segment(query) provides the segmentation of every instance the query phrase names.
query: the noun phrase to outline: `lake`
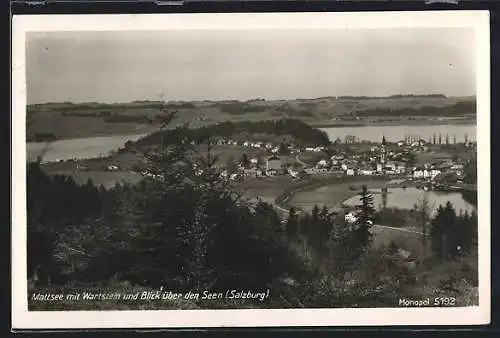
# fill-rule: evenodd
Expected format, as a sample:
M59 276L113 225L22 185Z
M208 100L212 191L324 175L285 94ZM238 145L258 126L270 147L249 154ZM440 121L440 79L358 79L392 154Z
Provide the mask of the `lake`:
M447 133L452 141L455 134L458 142L463 142L465 133L470 141L475 140L476 136L476 125L434 125L430 126L375 126L323 128L333 142L338 136L342 141L346 135L353 135L365 140L380 142L383 134L388 141L398 141L404 139L405 134L412 135L417 135L426 140L434 134L439 135L440 132L444 137ZM107 156L111 152L123 146L128 141L135 141L146 135L144 134L134 134L130 135L120 135L59 140L52 142L47 146L49 147L44 157L43 162L50 162L60 160L65 160L74 158L81 159ZM29 142L27 145L27 160L35 160L43 152L48 143Z
M81 159L100 157L104 157L108 155L113 151L123 146L128 141L136 141L146 135L140 134L133 135L120 135L101 137L96 137L58 140L50 143L38 142L27 142L27 160L30 161L36 160L44 151L48 147L42 162L53 162L59 160L66 160L74 158Z
M458 214L461 209L464 213L465 211L472 212L476 207L466 201L465 201L460 192L446 192L426 191L412 187L407 188L389 188L387 195L387 207L395 207L403 209L412 209L414 205L419 199L422 200L426 196L430 204L434 206L434 211L441 205L445 205L449 200ZM376 209L380 209L382 205L382 197L381 190L372 189L373 199L374 199L373 204ZM346 205L351 206L360 205L360 197L356 195L342 202Z
M476 130L477 126L474 124L445 124L443 125L416 125L370 126L340 127L320 128L325 131L332 142L339 138L343 141L346 136L351 135L357 137L361 140L376 142L380 142L383 134L389 142L396 142L405 139L405 135L419 136L423 140L427 141L435 134L437 138L441 134L444 141L447 134L451 143L455 135L457 142L464 142L464 138L467 133L469 141L476 141Z

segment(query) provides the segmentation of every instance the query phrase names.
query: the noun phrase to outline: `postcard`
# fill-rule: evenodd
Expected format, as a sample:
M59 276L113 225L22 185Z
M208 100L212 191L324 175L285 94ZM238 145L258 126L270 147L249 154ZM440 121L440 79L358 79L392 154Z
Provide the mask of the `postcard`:
M412 12L88 15L21 15L13 17L12 62L12 326L19 329L266 327L429 325L476 325L490 322L490 106L489 13L485 11L426 11Z

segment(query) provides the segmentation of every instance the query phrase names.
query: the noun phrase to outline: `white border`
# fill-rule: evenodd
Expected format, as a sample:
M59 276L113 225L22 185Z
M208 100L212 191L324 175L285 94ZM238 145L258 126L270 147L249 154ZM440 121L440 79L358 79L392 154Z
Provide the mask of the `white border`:
M453 325L487 324L490 320L490 69L489 11L428 11L422 12L303 13L229 14L166 14L114 15L53 15L13 16L12 59L12 244L12 326L17 329L127 328L194 327L237 327L292 326ZM87 311L27 312L26 229L26 175L25 110L26 104L25 61L25 32L74 31L160 30L231 29L339 29L419 28L420 27L469 27L475 30L477 75L478 133L478 180L479 243L479 306L458 308L439 308L315 309L267 310L195 310L143 311Z

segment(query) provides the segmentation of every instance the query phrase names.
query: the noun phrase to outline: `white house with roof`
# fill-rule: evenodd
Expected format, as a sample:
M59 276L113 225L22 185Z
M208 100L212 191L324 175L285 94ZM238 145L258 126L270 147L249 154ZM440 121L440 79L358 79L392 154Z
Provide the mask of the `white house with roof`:
M441 175L441 170L439 169L431 169L430 172L430 177L432 180L436 178L440 173Z
M374 174L374 171L372 169L364 168L366 169L361 169L360 172L361 175L370 176Z
M316 165L318 167L324 167L328 166L328 162L324 159L323 159L319 161L318 162Z
M288 170L289 175L294 178L298 178L299 172L294 170L290 168Z
M413 174L413 178L418 179L425 179L430 177L430 170L427 169L423 167L418 167L414 169Z
M251 159L249 160L251 164L255 165L258 164L258 158L252 157L253 158L249 158Z

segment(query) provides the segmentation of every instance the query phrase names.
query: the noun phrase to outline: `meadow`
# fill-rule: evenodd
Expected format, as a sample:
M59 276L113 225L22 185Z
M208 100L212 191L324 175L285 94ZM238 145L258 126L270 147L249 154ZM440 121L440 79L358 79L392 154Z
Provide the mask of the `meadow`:
M315 205L321 207L325 206L330 209L336 209L345 200L358 194L362 186L366 185L368 189L374 191L378 190L377 192L386 184L387 179L383 177L375 177L371 178L361 177L339 180L333 184L329 184L310 189L305 189L294 194L291 198L286 201L286 205L291 205L305 211L310 212Z

